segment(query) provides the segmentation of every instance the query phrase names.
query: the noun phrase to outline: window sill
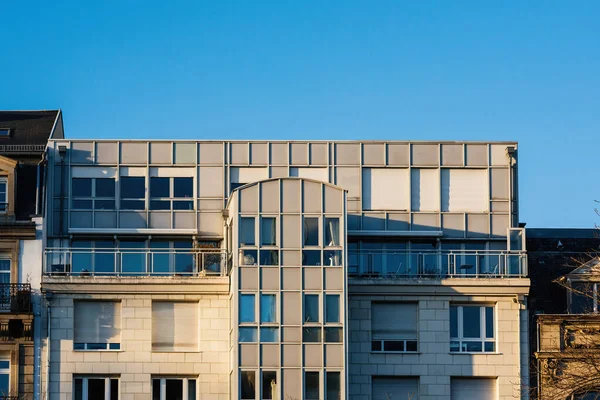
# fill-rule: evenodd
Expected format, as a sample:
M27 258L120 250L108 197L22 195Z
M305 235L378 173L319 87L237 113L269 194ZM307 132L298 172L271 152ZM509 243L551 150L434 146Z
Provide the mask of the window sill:
M499 352L449 352L450 355L503 355L503 353Z
M370 354L375 354L373 355L381 354L385 355L389 354L398 355L419 355L423 353L419 351L371 351Z
M95 352L93 353L102 352L115 353L124 352L124 350L120 349L119 350L101 349L96 350L90 349L73 349L74 352Z

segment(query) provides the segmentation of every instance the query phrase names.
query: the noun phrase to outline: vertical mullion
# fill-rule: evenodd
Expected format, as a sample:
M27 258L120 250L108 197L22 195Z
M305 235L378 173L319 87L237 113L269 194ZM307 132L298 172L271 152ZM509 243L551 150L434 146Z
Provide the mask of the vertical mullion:
M85 400L89 399L88 398L88 378L83 378L82 381L82 398Z
M111 394L110 381L110 377L109 379L108 377L104 379L104 399L107 400L111 400Z
M187 378L183 378L182 381L182 398L183 400L187 400L189 399L188 388L189 390L188 384L188 380Z
M160 400L166 400L166 378L161 378L160 381Z

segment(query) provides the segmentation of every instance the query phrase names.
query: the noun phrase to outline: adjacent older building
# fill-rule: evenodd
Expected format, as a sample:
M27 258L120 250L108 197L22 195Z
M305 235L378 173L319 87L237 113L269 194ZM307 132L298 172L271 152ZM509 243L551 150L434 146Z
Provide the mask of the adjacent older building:
M42 266L42 222L40 215L44 174L43 161L47 142L50 137L62 138L62 120L60 111L0 111L0 398L13 399L32 399L34 392L34 384L39 377L39 334L34 347L34 322L40 314L40 282Z
M509 399L520 396L528 376L529 361L527 300L529 289L524 229L519 226L516 143L408 142L284 142L55 140L49 141L43 285L49 321L44 355L43 390L48 399L341 399Z

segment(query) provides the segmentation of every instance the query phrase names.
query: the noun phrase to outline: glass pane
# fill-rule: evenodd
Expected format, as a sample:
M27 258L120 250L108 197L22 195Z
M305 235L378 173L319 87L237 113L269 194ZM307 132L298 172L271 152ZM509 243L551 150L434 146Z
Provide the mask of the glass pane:
M304 322L319 322L319 295L306 294L304 297Z
M173 209L176 210L193 210L193 202L191 201L173 201Z
M481 352L482 350L482 342L463 342L463 345L464 351L469 352Z
M255 399L255 375L256 375L255 371L241 371L241 386L240 390L241 394L241 399Z
M176 252L175 257L175 272L178 274L192 274L194 271L194 257L191 250L192 246L192 241L177 241L173 243Z
M451 306L450 309L450 337L454 338L458 337L458 308L455 306Z
M109 349L112 350L120 350L120 343L110 343L109 345Z
M485 308L486 320L486 338L494 338L494 308L492 307L487 307Z
M376 340L372 341L372 351L382 351L382 342L379 340Z
M96 188L95 197L110 197L115 198L115 178L95 178L95 184Z
M240 322L255 322L255 298L254 294L240 294Z
M166 379L166 389L167 399L179 400L181 399L183 400L183 381L180 379Z
M83 343L73 343L73 349L76 350L84 350L85 348L85 344Z
M572 284L572 290L569 291L571 296L570 308L570 312L574 314L580 314L591 313L594 311L593 290L593 284L586 283L582 282L576 282Z
M262 374L262 400L272 400L277 399L277 387L276 372L272 371L264 371Z
M384 347L384 351L396 352L400 352L405 351L404 342L402 341L391 340L387 340L383 343Z
M312 218L304 217L304 228L303 237L304 241L303 242L304 246L318 246L318 218Z
M115 274L115 247L114 242L110 241L97 241L95 246L94 261L94 273L99 274Z
M146 245L145 242L122 241L120 244L121 262L121 272L125 275L136 275L145 274L147 270L146 267L146 253L144 250Z
M92 209L92 200L81 200L73 199L72 204L72 208L75 209Z
M240 245L242 246L255 245L255 217L242 217L241 219L239 237L240 235Z
M325 232L324 238L325 236L324 246L340 246L339 235L339 218L325 218Z
M150 210L170 210L171 205L170 207L171 202L167 200L160 201L158 200L151 200L150 203Z
M260 322L263 323L276 322L276 295L272 294L262 294L261 297L261 301Z
M305 372L305 400L319 400L319 372Z
M152 382L152 400L161 400L160 397L160 379L153 379Z
M277 327L262 327L261 330L261 342L277 342L278 340L278 333L279 331Z
M239 341L240 343L247 342L257 342L257 328L253 327L243 327L239 328Z
M411 341L406 341L406 351L417 351L417 341L413 340L409 340Z
M88 379L88 396L87 400L105 400L105 379Z
M303 250L302 253L302 265L305 266L320 266L321 264L321 251L319 250Z
M74 383L74 400L83 400L83 379L77 378ZM5 392L3 393L8 393L8 378L9 378L8 374L0 374L0 393Z
M72 193L72 197L92 197L92 178L72 178L72 188L71 186Z
M460 343L457 341L451 341L450 344L450 351L453 352L460 352Z
M495 350L495 342L485 342L485 351L488 352L494 352Z
M188 382L188 400L195 400L196 398L196 380L194 379L189 379Z
M152 264L152 273L158 275L167 275L170 271L170 264L171 254L167 253L169 252L170 243L167 241L151 241L150 244L151 251L150 255L150 259Z
M341 266L342 264L342 251L340 250L325 250L324 253L324 265L327 266Z
M136 199L145 198L145 177L120 177L120 195L121 199Z
M326 400L341 400L341 387L340 372L326 372Z
M157 198L157 197L166 198L170 198L170 178L166 177L150 177L150 197Z
M174 190L173 197L180 198L189 198L193 197L193 178L189 177L173 177L174 183Z
M95 200L94 207L98 210L114 210L115 208L115 200Z
M243 250L241 253L240 265L257 265L257 250Z
M319 327L306 327L304 328L303 329L303 341L306 342L321 342L321 328Z
M262 265L279 265L279 254L278 250L260 250L260 258L261 256L260 263Z
M118 400L118 380L116 379L110 379L110 393L111 391L110 399L113 400Z
M330 323L336 323L340 322L340 295L326 295L326 299L325 303L326 311L325 309L326 318L325 322Z
M263 245L272 246L276 245L276 218L272 218L261 218L261 244Z
M325 328L325 342L334 343L340 343L343 341L342 334L342 328L336 328L338 327L334 328Z
M93 270L92 265L92 251L90 250L92 247L92 243L87 241L73 241L72 244L73 249L72 256L72 266L71 266L73 274L80 273L88 273Z
M462 307L463 313L463 337L468 338L480 338L481 334L480 307Z
M142 200L121 200L120 204L120 208L123 210L144 210L145 208L145 202Z

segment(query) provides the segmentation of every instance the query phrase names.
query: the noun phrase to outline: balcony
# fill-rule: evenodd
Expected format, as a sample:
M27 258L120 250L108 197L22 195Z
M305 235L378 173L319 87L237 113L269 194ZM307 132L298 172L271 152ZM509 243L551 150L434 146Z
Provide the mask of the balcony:
M129 277L170 277L226 276L229 272L230 256L226 251L217 249L191 249L187 250L153 249L102 249L64 248L47 248L44 254L44 275L51 276L98 277L112 277L116 276Z
M431 278L435 279L450 278L523 278L527 276L527 254L523 251L422 251L418 252L402 251L395 252L358 251L348 251L348 276L353 277L376 278Z
M31 288L29 283L0 283L0 312L23 313L32 313Z

